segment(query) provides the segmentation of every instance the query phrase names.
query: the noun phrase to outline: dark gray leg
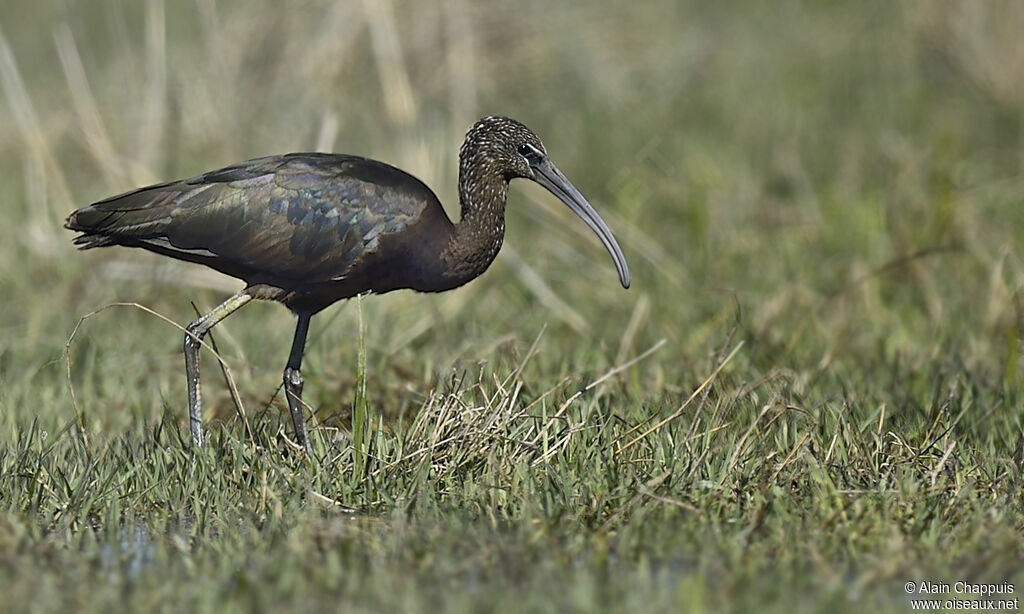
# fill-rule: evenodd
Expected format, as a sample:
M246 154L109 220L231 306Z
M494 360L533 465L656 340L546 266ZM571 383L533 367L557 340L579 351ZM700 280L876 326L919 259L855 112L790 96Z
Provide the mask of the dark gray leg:
M288 361L283 374L284 389L294 427L297 443L303 447L308 456L311 452L304 418L304 410L301 398L303 386L303 380L300 369L310 322L311 314L300 312Z
M233 296L220 305L187 326L184 341L184 348L187 383L187 391L189 410L190 428L195 445L201 447L204 442L204 435L202 427L201 404L199 376L199 352L204 336L212 327L251 300L253 298L243 291Z

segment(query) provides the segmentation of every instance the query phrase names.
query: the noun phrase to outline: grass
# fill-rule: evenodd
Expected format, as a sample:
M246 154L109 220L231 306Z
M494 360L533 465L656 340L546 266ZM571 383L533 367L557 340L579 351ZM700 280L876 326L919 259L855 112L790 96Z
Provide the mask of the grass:
M130 3L113 0L102 5L18 4L0 21L0 211L0 592L5 610L374 611L907 611L906 582L1024 583L1022 371L1024 134L1024 13L1018 3L570 3L443 3L440 8L382 3ZM198 452L189 446L179 324L217 303L239 284L195 267L125 250L74 251L60 221L74 207L149 182L185 176L259 154L318 149L365 154L408 168L454 205L457 145L470 122L492 112L513 115L537 130L560 167L591 198L620 239L633 270L633 288L624 293L598 243L542 189L514 184L505 247L490 272L463 289L438 296L400 292L335 306L314 320L304 367L306 400L315 408L312 463L294 452L280 378L294 319L276 304L252 304L213 331L218 353L237 387L239 409L211 351L204 352L203 381L211 444Z

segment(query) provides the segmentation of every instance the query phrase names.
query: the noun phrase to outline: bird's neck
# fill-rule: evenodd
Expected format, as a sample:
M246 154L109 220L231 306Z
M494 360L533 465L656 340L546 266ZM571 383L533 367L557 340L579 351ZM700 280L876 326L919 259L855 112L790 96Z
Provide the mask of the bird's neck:
M508 181L499 173L481 164L466 163L464 159L460 165L459 192L461 208L460 219L442 256L446 261L453 277L457 278L460 284L469 281L484 272L495 258L502 244L505 226L504 213L508 190Z

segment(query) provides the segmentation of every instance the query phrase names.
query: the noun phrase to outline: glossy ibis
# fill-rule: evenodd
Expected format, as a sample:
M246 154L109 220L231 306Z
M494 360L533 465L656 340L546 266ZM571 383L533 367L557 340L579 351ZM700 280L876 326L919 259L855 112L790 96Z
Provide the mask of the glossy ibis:
M301 398L303 383L300 368L311 316L337 301L364 293L382 293L406 288L424 292L440 292L458 287L484 273L497 254L504 236L504 212L510 179L525 178L539 183L560 199L596 233L613 258L623 288L631 283L626 261L611 231L583 196L553 164L539 138L522 123L505 117L487 117L472 125L459 152L460 223L452 224L434 193L425 184L404 171L375 160L343 154L303 153L256 158L191 178L146 187L83 207L69 215L64 226L80 233L73 241L82 249L115 245L137 247L178 259L203 264L244 281L247 287L187 326L184 342L190 427L195 444L203 445L199 375L199 352L203 336L219 322L254 298L280 301L298 315L298 322L282 380L298 443L309 451Z

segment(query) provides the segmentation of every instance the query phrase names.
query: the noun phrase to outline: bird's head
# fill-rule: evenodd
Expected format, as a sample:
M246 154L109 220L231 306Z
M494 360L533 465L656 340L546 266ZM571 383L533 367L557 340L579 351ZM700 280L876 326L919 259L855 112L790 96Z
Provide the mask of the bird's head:
M460 172L469 174L471 165L480 164L499 174L507 181L516 178L525 178L540 184L557 197L584 221L595 233L613 258L622 286L627 289L630 284L630 275L624 255L607 225L574 185L562 174L550 159L542 142L531 129L514 119L498 116L490 116L477 121L468 131L460 152Z

